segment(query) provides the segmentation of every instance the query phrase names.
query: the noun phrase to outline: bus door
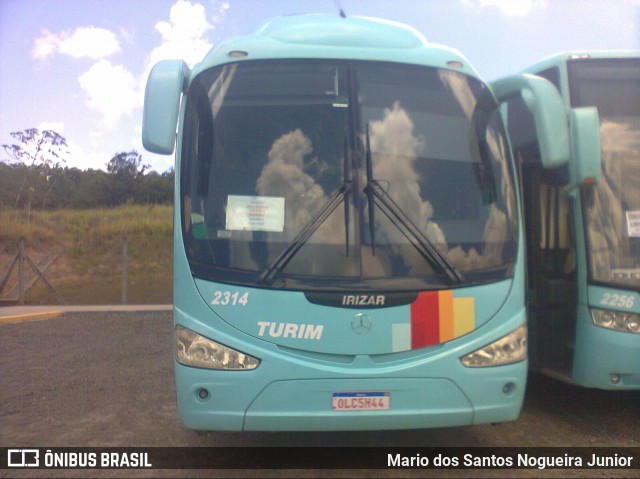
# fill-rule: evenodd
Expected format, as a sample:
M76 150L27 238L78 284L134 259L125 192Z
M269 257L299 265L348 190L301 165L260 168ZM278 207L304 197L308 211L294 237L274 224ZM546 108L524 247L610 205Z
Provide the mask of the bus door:
M571 372L575 334L576 300L576 263L574 233L570 198L565 194L566 168L548 170L543 168L539 161L523 163L521 175L527 246L529 326L532 337L530 352L531 363L534 368L556 375L560 374L569 376Z

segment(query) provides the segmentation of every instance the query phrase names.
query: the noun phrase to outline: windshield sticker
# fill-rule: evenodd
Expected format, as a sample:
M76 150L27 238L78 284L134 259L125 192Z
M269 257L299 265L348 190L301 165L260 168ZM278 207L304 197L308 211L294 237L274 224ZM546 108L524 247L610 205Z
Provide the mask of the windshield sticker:
M611 279L617 282L621 281L632 282L636 282L640 281L640 269L612 269L612 277Z
M278 232L282 232L284 228L285 199L281 197L251 196L245 196L229 195L227 200L226 227L227 230L255 231Z
M627 228L629 237L640 237L640 209L635 211L626 211Z

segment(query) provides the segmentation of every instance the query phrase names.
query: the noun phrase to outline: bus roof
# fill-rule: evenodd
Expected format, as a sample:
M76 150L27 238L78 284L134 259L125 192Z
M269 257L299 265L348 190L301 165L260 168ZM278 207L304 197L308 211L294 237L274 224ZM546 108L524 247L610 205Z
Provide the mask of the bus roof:
M614 50L584 51L577 50L575 51L558 53L544 59L526 68L523 72L530 73L540 72L553 67L562 65L568 61L572 60L589 59L612 59L635 58L640 57L640 50Z
M423 35L413 28L404 24L376 18L317 14L280 17L266 21L251 35L239 36L223 42L211 50L200 65L196 66L194 73L221 64L246 60L294 58L299 59L323 59L372 60L426 65L458 71L474 77L478 76L467 60L456 50L436 44L428 42Z

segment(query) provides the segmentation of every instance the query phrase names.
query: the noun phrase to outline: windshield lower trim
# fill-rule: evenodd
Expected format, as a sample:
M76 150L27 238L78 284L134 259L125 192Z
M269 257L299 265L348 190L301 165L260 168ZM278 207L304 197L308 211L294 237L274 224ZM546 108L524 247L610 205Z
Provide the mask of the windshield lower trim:
M623 291L635 292L640 294L640 285L636 286L628 284L602 281L598 281L593 279L589 279L586 286L592 286L618 290Z
M465 272L465 281L454 286L447 281L435 276L428 276L385 278L366 278L356 277L352 278L336 277L307 277L282 274L270 284L258 284L256 280L256 272L243 271L224 268L213 268L209 265L199 265L191 263L191 274L196 278L217 283L258 288L262 289L287 290L307 292L357 292L375 291L416 292L428 290L452 289L495 283L513 278L513 264L508 264L494 270L476 273L470 272Z

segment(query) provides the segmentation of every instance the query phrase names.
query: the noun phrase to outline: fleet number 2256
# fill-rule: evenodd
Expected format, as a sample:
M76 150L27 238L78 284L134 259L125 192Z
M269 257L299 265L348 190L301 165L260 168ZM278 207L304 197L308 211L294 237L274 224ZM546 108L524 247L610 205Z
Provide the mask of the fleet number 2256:
M604 293L604 294L600 302L601 305L614 306L614 307L629 308L633 307L635 298L633 295L629 295L613 293Z

